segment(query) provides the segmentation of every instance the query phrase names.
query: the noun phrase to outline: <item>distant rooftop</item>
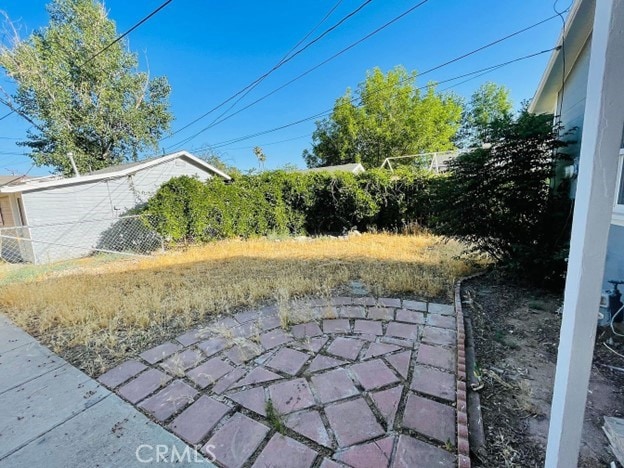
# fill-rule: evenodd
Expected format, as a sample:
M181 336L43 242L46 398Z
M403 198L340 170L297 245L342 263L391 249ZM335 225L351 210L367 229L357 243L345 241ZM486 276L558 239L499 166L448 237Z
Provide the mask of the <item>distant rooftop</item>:
M350 163L348 164L336 165L305 169L303 172L350 172L356 174L360 173L365 172L365 168L363 167L361 163Z
M30 179L28 176L24 175L0 175L0 186L18 184L28 179Z

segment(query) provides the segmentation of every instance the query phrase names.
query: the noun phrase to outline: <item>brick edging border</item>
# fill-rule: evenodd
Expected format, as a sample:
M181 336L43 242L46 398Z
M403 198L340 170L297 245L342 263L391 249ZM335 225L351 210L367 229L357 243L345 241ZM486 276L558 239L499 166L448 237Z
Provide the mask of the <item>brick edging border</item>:
M457 418L457 436L458 468L471 468L468 420L467 381L466 354L466 338L464 318L461 297L461 284L465 281L482 275L484 273L479 273L456 280L455 287L454 304L455 308L457 325L457 369L456 396L457 406L456 410Z

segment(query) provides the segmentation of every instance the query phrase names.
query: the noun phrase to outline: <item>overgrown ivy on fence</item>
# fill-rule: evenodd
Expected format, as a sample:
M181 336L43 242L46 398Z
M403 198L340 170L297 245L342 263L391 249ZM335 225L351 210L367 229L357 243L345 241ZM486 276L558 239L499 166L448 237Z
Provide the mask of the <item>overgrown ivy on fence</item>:
M149 202L146 209L151 214L158 232L171 242L207 241L217 239L260 236L272 234L285 235L343 233L354 228L361 230L399 230L410 224L426 225L430 214L432 187L439 176L405 168L392 174L378 169L357 176L349 173L293 172L275 171L240 177L230 184L216 178L204 183L189 177L175 178L164 184Z

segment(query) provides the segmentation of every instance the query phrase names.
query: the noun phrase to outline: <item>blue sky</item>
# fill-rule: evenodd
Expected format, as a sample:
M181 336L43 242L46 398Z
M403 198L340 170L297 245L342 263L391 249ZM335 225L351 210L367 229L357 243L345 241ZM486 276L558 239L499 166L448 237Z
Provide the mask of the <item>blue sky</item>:
M205 0L175 0L129 36L130 49L139 54L141 69L149 69L152 76L166 75L172 87L171 110L175 117L171 130L179 129L241 89L270 68L322 19L338 0L279 0L225 2ZM281 126L331 108L335 99L364 79L366 72L376 66L385 71L397 65L403 65L409 70L426 70L553 15L553 3L543 0L430 0L422 6L381 32L265 100L199 135L183 146L191 152L226 141ZM357 14L268 77L233 110L238 109L271 91L361 38L417 3L405 0L373 0ZM267 156L265 167L274 168L289 164L304 166L301 154L310 144L314 121L307 122L218 148L218 152L224 160L242 169L257 167L257 161L252 151L253 146L260 145ZM561 29L561 19L555 18L531 30L453 64L430 73L418 80L419 85L447 79L553 47ZM466 99L483 82L492 81L509 87L515 106L532 97L549 57L547 53L497 70L449 89ZM15 145L16 139L24 138L28 125L16 114L0 121L0 173L23 172L31 167L30 159L22 154L24 149ZM1 7L20 27L22 36L47 24L46 0L4 0ZM121 34L161 4L162 0L131 1L109 0L104 3ZM179 141L200 131L223 111L225 107L162 142L165 151L173 149ZM329 18L311 37L315 37L360 5L363 0L343 0ZM33 168L30 175L44 175L50 172L45 168ZM0 85L11 90L11 81L1 74ZM556 7L561 11L569 5L564 0ZM441 89L465 80L439 85ZM1 108L0 117L6 113L6 108Z

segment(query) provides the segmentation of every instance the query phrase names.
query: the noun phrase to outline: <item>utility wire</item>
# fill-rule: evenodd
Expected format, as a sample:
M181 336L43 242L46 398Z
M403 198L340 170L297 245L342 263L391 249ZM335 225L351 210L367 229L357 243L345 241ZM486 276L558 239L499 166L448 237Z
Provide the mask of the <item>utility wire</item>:
M115 44L128 35L147 21L155 15L174 0L167 0L153 11L133 26L110 43L81 64L82 67L87 63L91 61L103 53Z
M232 144L262 135L275 132L301 123L331 114L334 108L321 112L317 113L311 116L274 128L252 134L231 139L208 146L214 149L227 146ZM517 58L501 63L456 76L451 78L436 82L436 84L442 84L469 76L495 70L500 68L550 52L557 48L551 48ZM431 85L427 84L415 89L425 89ZM355 98L351 100L352 103L357 99ZM362 103L355 105L361 107ZM199 147L196 151L203 149ZM460 83L453 86L458 86ZM378 92L381 90L373 91Z
M239 150L252 149L257 146L264 147L297 140L310 137L310 133L306 133L306 134L295 137L290 138L281 140L268 142L264 143L260 143L255 145L243 147L227 148L230 150Z
M331 15L342 2L344 0L339 0L324 16L321 21L287 52L274 67L272 71L283 64L295 50L311 36ZM215 118L209 125L210 126L225 115L231 110L252 91L263 82L265 78L268 77L271 72L264 74L258 79L224 111Z
M398 20L426 2L421 2L369 34L325 60L280 86L235 112L223 118L212 123L198 132L172 145L169 149L179 147L191 141L202 133L251 107L281 90L332 60L336 58ZM530 30L558 17L556 14L545 19L507 35L436 66L419 73L419 76L422 76L459 61L525 32Z
M202 133L235 115L265 99L275 93L296 81L341 55L385 29L428 2L428 0L423 0L418 3L371 32L350 45L344 48L335 54L286 83L234 113L220 120L216 120L198 132L172 146L178 147L191 141Z
M513 37L543 24L546 22L558 17L558 15L554 15L545 19L487 44L432 68L426 70L418 74L418 76L422 76L461 60ZM227 117L228 118L236 114L280 90L331 60L358 43L355 43L323 62L305 72L294 79L288 82L242 109ZM217 122L215 125L219 124L221 122Z
M543 24L559 16L557 13L543 20L533 24L520 30L514 32L506 36L500 38L479 48L473 50L465 54L443 63L435 67L431 68L420 74L421 75L434 71L463 59L499 43L525 32Z
M209 115L249 89L258 85L263 80L275 71L298 55L332 31L336 29L342 24L360 11L373 0L366 0L352 11L318 36L301 48L292 53L290 52L268 71L234 94L226 99L203 114L166 137L160 140L160 142L184 130Z

